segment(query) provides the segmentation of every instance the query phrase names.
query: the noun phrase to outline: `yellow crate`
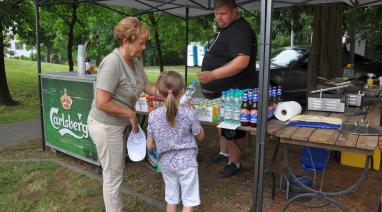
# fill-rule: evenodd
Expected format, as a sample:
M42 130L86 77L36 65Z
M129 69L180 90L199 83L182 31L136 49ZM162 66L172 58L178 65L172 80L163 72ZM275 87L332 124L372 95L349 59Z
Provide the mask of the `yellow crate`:
M366 156L365 154L353 153L341 151L341 164L350 166L363 168L365 164ZM373 168L374 170L378 170L380 169L381 155L381 151L378 149L377 148L374 152L373 157ZM369 167L370 168L371 166L371 162L370 160Z

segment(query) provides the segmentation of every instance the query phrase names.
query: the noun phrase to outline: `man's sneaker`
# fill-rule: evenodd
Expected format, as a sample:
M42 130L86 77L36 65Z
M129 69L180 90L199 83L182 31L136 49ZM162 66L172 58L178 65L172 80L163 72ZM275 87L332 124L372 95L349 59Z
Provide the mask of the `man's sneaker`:
M219 178L227 178L232 176L239 172L241 169L241 165L238 169L235 163L232 163L230 164L226 166L225 166L223 170L218 172L216 176Z
M211 160L212 163L219 163L223 162L227 163L228 161L228 156L225 156L219 153L218 153L214 155L213 155L210 160Z

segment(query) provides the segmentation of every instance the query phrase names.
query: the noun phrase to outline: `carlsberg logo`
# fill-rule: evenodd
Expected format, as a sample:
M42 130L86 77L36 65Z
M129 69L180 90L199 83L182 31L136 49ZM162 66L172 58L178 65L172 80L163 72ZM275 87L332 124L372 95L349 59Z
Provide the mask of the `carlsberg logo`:
M58 130L61 135L62 136L66 134L68 134L78 139L87 138L88 138L88 133L87 124L83 123L81 120L82 114L78 113L77 115L78 117L78 121L72 119L70 115L66 115L66 117L62 112L60 116L58 113L59 109L57 108L52 107L50 111L50 121L53 127Z

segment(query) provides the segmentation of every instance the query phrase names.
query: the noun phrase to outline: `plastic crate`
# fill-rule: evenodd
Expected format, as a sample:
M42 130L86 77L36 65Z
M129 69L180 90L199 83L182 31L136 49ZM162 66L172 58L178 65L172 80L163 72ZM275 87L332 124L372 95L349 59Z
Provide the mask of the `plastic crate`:
M365 154L353 153L342 151L341 154L341 164L344 165L355 167L364 168L365 164L366 156ZM373 158L373 170L380 170L381 155L381 151L378 149L374 151ZM369 168L371 168L371 163L369 163Z
M302 167L305 171L314 172L320 172L324 170L327 164L327 160L329 152L328 150L319 148L311 147L303 147L302 154L301 152L300 162Z

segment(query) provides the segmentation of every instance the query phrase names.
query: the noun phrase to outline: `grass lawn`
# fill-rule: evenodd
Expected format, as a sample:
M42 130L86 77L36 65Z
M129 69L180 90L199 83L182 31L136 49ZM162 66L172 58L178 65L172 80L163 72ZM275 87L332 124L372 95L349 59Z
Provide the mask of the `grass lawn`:
M8 84L12 98L20 104L8 107L4 106L0 106L0 124L29 119L34 118L39 116L38 82L37 71L37 63L33 61L29 61L14 59L9 59L5 58L5 65ZM61 65L46 63L42 63L42 73L51 72L65 72L69 69L67 65ZM154 82L159 74L159 67L146 67L147 74L152 83ZM188 68L188 82L196 78L195 73L200 69L196 68ZM166 66L164 70L171 70L178 71L184 75L184 66Z
M59 166L52 162L42 162L40 163L0 163L0 187L2 188L0 192L0 208L5 209L4 211L82 211L86 210L101 211L103 206L102 195L102 189L101 184L97 181L89 179L85 176L78 175L73 173L69 170Z
M52 161L33 162L17 161L24 158L56 159L89 172L96 174L94 166L79 162L73 158L62 154L55 154L50 151L40 151L36 147L40 146L40 141L35 141L27 142L21 145L16 145L4 148L0 148L0 211L4 212L23 211L104 211L104 207L102 191L102 182L74 172ZM135 211L139 212L158 211L143 200L129 194L123 194L124 202L124 206L127 211Z

